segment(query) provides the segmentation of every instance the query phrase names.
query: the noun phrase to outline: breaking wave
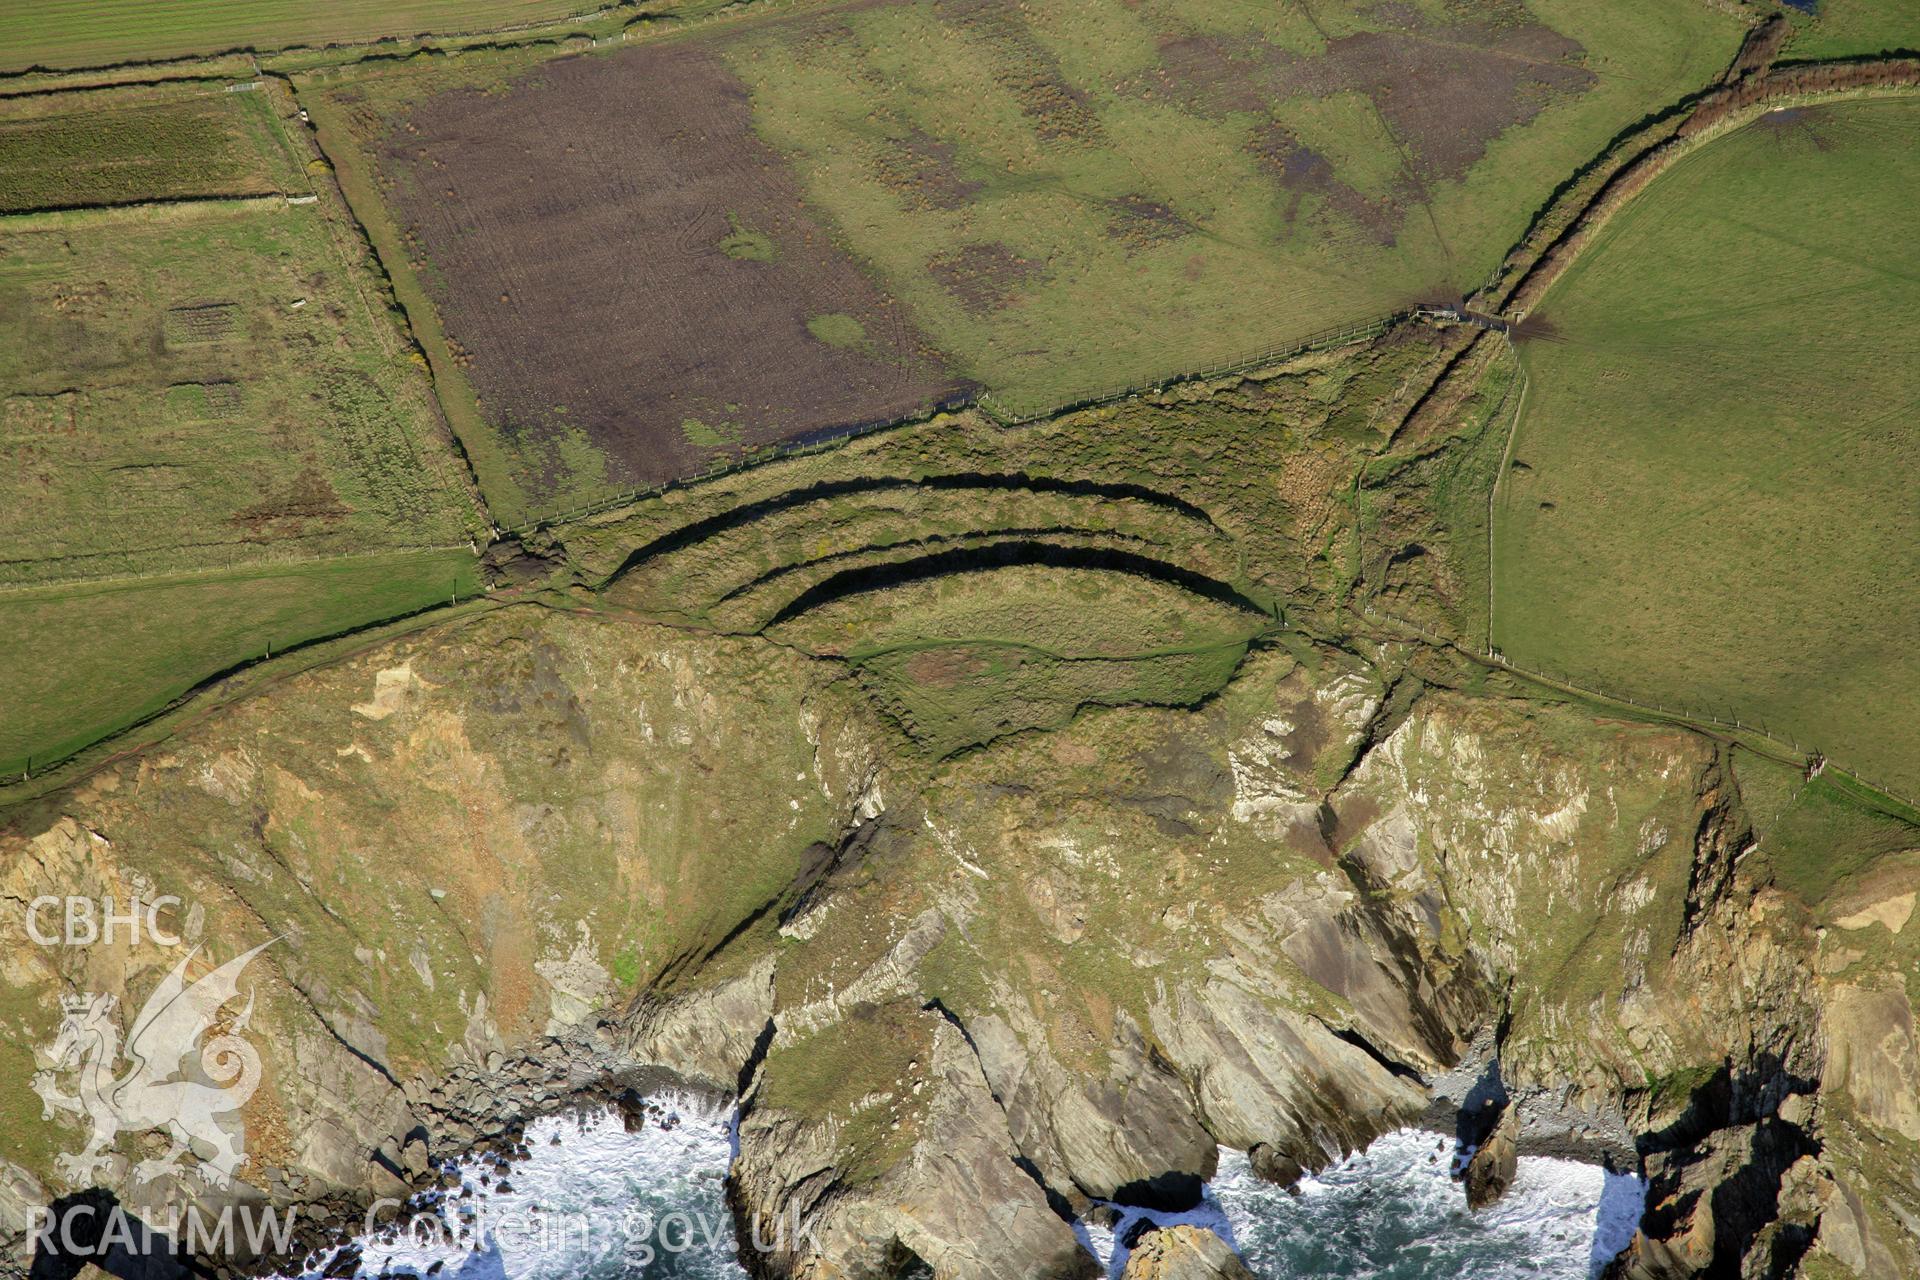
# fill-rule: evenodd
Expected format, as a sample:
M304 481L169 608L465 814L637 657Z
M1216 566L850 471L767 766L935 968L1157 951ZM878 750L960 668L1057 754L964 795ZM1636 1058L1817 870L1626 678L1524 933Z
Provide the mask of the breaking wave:
M1629 1243L1642 1213L1644 1182L1577 1161L1522 1156L1514 1183L1501 1201L1475 1214L1467 1210L1462 1186L1453 1178L1454 1144L1428 1131L1405 1129L1384 1135L1365 1150L1300 1181L1293 1193L1257 1178L1244 1154L1222 1148L1218 1171L1197 1209L1173 1215L1110 1205L1117 1219L1104 1225L1082 1224L1082 1238L1114 1277L1125 1264L1126 1244L1145 1223L1187 1222L1213 1230L1232 1245L1261 1280L1306 1280L1310 1277L1346 1277L1361 1280L1587 1280Z
M422 1214L409 1229L372 1232L311 1260L299 1280L331 1275L436 1277L457 1280L744 1280L724 1183L733 1152L730 1112L725 1106L692 1096L658 1095L631 1124L613 1107L539 1120L525 1134L529 1155L505 1170L476 1158L449 1166L459 1185L421 1200ZM1144 1226L1187 1222L1214 1231L1234 1247L1262 1280L1347 1277L1358 1280L1587 1280L1630 1241L1643 1205L1644 1183L1591 1165L1546 1157L1521 1157L1514 1185L1497 1204L1474 1214L1466 1209L1451 1142L1425 1131L1405 1128L1286 1190L1256 1178L1245 1155L1226 1149L1198 1208L1178 1214L1109 1205L1076 1225L1076 1232L1111 1277L1121 1274L1131 1241Z

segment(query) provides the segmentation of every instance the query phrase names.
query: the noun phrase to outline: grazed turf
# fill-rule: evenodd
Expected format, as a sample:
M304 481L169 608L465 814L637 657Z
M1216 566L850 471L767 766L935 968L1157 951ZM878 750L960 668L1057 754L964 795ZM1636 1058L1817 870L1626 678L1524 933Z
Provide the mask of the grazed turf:
M1710 80L1738 45L1739 26L1706 6L1630 3L1599 6L1548 0L1457 8L1399 5L1231 6L1102 2L867 4L831 8L730 32L720 46L753 91L757 128L793 159L807 194L934 338L1009 407L1020 411L1297 341L1307 334L1479 284L1520 233L1544 195L1619 130Z
M465 542L470 514L434 422L431 397L366 278L339 254L322 205L290 207L276 197L270 201L20 217L0 225L0 429L9 461L0 482L0 584L218 567L287 555Z
M600 7L591 0L414 0L398 4L372 0L331 0L327 3L289 3L285 0L145 0L132 4L103 0L12 0L0 10L0 73L28 68L100 66L125 61L148 61L243 48L263 51L288 46L361 41L431 32L470 31L564 17Z
M203 84L51 94L0 103L0 212L222 195L246 195L285 191L295 182L275 141L267 94L258 91L230 93Z
M347 557L296 565L17 590L0 594L0 652L7 654L7 675L0 683L0 773L16 775L29 766L43 767L159 710L203 680L221 670L303 642L478 593L474 557L462 551Z
M1920 572L1920 493L1911 482L1920 454L1911 419L1920 398L1920 249L1910 231L1920 191L1920 157L1911 145L1920 105L1884 100L1778 112L1684 158L1615 219L1538 307L1555 337L1521 344L1531 388L1497 511L1495 640L1514 660L1657 703L1754 721L1909 795L1920 790L1920 610L1912 586Z
M1810 60L1852 57L1898 51L1920 50L1920 7L1909 0L1820 0L1813 15L1790 11L1789 16L1799 28L1784 50L1787 58Z
M0 698L0 769L43 766L148 715L211 674L277 649L477 592L471 537L480 523L423 375L342 207L275 117L287 105L271 85L236 94L185 84L27 98L5 104L0 188L24 203L131 205L16 214L0 220L0 526L0 646L9 658Z

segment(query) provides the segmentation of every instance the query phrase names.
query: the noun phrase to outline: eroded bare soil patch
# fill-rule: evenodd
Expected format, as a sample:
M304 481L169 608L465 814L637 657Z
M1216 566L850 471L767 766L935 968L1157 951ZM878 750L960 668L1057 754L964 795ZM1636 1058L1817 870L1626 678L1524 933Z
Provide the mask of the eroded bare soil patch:
M787 165L752 132L747 92L716 56L698 48L661 46L612 56L563 58L501 92L451 91L425 101L393 129L379 151L410 241L418 246L450 338L481 395L483 412L515 449L535 497L581 479L583 445L605 457L607 484L654 484L701 468L716 453L905 415L965 391L895 303L881 293L806 209Z

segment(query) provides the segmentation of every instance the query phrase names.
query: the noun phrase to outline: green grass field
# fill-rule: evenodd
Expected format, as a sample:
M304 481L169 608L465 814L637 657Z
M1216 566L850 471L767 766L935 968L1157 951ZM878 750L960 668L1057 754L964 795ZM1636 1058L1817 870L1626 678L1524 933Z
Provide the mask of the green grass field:
M1912 425L1920 400L1920 246L1910 232L1920 189L1920 103L1868 101L1775 113L1685 157L1612 221L1535 310L1558 335L1521 346L1530 389L1496 512L1494 641L1516 662L1672 708L1738 717L1910 796L1920 789L1920 610L1912 587L1920 573L1920 442Z
M790 157L809 197L912 310L925 331L1011 409L1028 410L1293 343L1308 334L1479 285L1523 230L1542 197L1619 130L1710 80L1738 45L1740 25L1703 5L1540 1L1501 9L1490 28L1441 5L1392 12L1363 5L1227 6L1113 1L1091 4L853 6L735 29L720 44L753 93L759 129Z
M230 94L199 84L28 97L0 106L0 206L135 204L0 216L0 505L0 641L12 660L0 701L0 767L43 766L150 714L209 676L265 651L352 629L479 590L469 540L480 524L423 374L337 198L313 181L275 114L282 105L270 88ZM174 201L265 190L273 195Z
M0 584L222 567L264 557L464 543L471 517L450 457L435 432L431 394L365 279L357 280L339 253L323 205L291 206L272 200L19 217L0 222L0 431L10 463L0 480Z
M270 99L263 91L225 93L220 87L199 84L50 94L0 102L0 213L193 197L250 195L304 190L305 182L288 170L286 155L275 138Z
M474 558L464 551L401 553L336 558L327 561L105 583L83 583L0 592L0 651L8 654L8 675L0 685L0 774L17 775L32 761L36 769L145 718L219 671L281 649L477 593Z
M1741 748L1731 754L1742 803L1753 823L1759 854L1770 868L1774 882L1814 908L1829 907L1835 893L1890 860L1888 856L1920 846L1920 830L1912 823L1916 815L1898 805L1887 806L1860 794L1860 787L1830 770L1810 779L1803 769L1768 760Z
M1909 0L1821 0L1813 16L1791 14L1799 28L1782 53L1784 57L1797 60L1813 60L1862 56L1902 50L1920 50L1920 6Z
M99 66L128 61L152 61L245 48L262 52L290 46L356 42L429 33L468 32L562 18L602 7L589 0L415 0L396 4L365 0L332 0L324 5L296 0L143 0L133 4L94 0L14 0L0 9L0 73L38 66L53 68Z

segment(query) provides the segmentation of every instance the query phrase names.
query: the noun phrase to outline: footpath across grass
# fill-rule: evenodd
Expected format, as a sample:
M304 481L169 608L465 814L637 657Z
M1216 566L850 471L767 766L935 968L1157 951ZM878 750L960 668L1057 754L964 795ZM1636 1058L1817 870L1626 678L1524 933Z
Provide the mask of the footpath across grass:
M1910 232L1920 192L1920 103L1880 100L1778 111L1685 157L1612 222L1534 311L1540 336L1520 344L1531 387L1496 507L1494 642L1517 664L1677 710L1741 718L1907 796L1920 793L1920 616L1920 494L1911 481L1920 463L1920 244Z

